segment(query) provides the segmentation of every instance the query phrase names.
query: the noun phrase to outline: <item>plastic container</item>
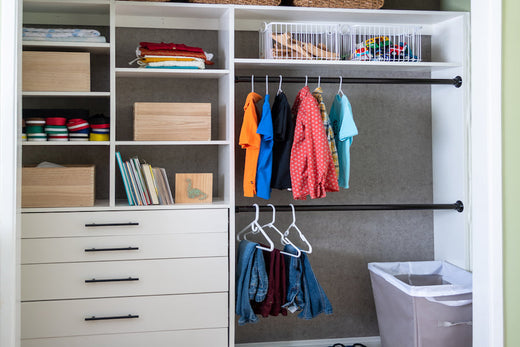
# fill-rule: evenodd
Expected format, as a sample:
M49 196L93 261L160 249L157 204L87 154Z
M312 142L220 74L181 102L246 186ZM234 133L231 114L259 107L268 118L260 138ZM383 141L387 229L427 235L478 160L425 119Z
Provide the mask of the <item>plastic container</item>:
M440 261L420 262L368 263L369 268L381 337L382 347L472 347L472 274L466 271L446 262Z

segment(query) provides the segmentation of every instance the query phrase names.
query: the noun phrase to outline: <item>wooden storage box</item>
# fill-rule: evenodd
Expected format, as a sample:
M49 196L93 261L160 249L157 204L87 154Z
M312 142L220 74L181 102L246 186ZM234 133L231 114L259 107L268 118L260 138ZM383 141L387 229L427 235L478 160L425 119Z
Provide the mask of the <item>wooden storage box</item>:
M22 91L38 91L91 92L90 77L90 53L86 52L55 52L33 51L24 51L22 59Z
M80 207L93 206L95 197L95 165L72 165L70 166L53 168L22 167L22 207Z
M134 141L207 141L211 140L211 103L173 103L151 102L138 102L134 104Z
M212 203L213 173L178 173L175 177L175 203Z

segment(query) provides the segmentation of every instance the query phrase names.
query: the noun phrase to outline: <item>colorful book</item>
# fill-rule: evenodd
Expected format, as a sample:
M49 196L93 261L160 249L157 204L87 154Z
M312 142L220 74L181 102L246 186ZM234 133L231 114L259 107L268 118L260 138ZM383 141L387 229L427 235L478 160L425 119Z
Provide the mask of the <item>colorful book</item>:
M144 192L141 180L140 180L137 169L135 163L133 159L129 159L129 165L132 171L133 176L136 184L140 199L142 201L142 205L146 206L148 203L146 198Z
M143 163L141 166L142 175L146 184L146 185L152 204L159 204L158 195L157 197L157 192L152 176L151 171L151 167L149 164Z
M141 163L140 165L139 158L135 157L131 159L133 161L140 184L142 188L144 197L147 203L147 205L151 205L152 203L151 198L149 194L145 180L142 174Z
M139 192L138 187L133 174L133 170L131 165L129 161L125 161L124 163L129 177L130 179L132 190L134 198L137 203L138 207L143 205Z
M129 205L132 206L134 205L134 202L131 191L129 179L127 175L126 170L122 161L121 157L120 152L116 152L116 158L121 174L122 179L126 194Z

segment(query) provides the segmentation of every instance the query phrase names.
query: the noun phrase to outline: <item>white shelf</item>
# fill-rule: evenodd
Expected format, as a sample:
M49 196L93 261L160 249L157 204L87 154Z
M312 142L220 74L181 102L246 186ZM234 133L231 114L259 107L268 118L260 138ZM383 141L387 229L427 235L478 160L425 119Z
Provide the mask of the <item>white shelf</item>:
M107 146L111 145L109 141L62 141L64 142L56 141L22 141L22 145L25 146Z
M166 146L185 145L228 145L231 143L228 141L213 140L211 141L116 141L115 145L122 146L161 146L168 145Z
M67 207L45 208L22 208L20 212L25 213L57 212L77 212L100 211L110 211L133 210L180 210L187 209L191 210L196 209L226 209L230 208L230 203L221 200L217 200L210 204L185 204L163 205L135 206L129 206L127 200L117 200L115 206L109 206L108 200L96 200L95 205L91 207Z
M219 69L208 69L198 70L192 69L188 70L182 69L157 69L135 68L116 68L116 77L125 77L140 78L144 77L161 78L218 78L229 74L229 70Z
M91 53L100 54L109 54L110 50L110 43L99 43L79 42L75 42L35 41L22 41L22 46L24 47L50 49L57 49L71 51L86 51Z
M316 60L296 60L274 59L234 59L236 70L244 69L267 68L300 69L304 67L318 67L335 69L342 68L346 68L359 70L384 71L434 71L458 67L462 65L455 63L431 62L388 62L366 61L346 61L342 60L338 61Z
M109 16L110 8L110 0L23 0L23 21L24 25L37 24L62 25L103 25L108 26L110 22Z
M31 91L22 92L22 96L33 97L89 97L110 97L110 92L61 92Z

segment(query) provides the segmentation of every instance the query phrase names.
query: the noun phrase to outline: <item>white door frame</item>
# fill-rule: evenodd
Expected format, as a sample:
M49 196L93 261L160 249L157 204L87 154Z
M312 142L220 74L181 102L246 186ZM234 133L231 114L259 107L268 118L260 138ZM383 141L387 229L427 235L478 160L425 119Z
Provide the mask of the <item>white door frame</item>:
M504 324L503 317L502 210L502 167L501 90L502 72L501 68L502 8L502 1L491 1L471 0L471 80L472 110L471 125L472 147L471 170L471 207L473 270L473 347L502 346L504 343L503 328ZM487 42L493 49L482 49L482 42Z
M17 215L17 134L18 90L18 66L19 56L17 40L19 12L20 7L18 1L0 1L0 95L0 238L0 346L11 347L19 346L20 327L19 282L19 245Z
M501 15L502 1L491 1L471 0L472 42L471 66L472 120L472 163L471 204L472 241L474 288L474 327L474 347L503 346L503 297L502 254L502 201L501 98ZM13 35L17 30L21 0L0 1L0 55L1 59L0 70L1 81L0 90L0 212L0 345L7 347L19 346L20 327L19 320L19 251L17 213L17 174L16 115L18 111L17 91L18 87L18 68L17 39L20 35ZM494 49L483 49L483 43Z

